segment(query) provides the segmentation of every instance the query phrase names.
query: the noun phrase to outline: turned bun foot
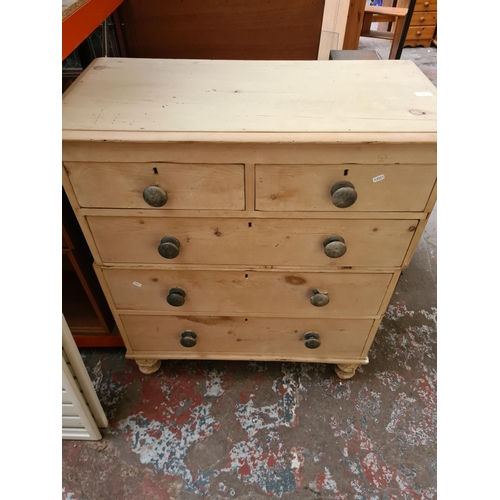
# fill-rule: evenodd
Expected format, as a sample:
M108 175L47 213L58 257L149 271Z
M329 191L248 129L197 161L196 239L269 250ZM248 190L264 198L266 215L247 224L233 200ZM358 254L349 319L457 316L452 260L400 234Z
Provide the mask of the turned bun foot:
M344 380L349 379L353 377L357 368L360 364L338 364L334 366L335 373L336 373L338 377Z
M138 366L140 371L145 374L150 374L154 373L159 370L159 369L161 365L161 360L151 359L136 359L135 362L136 362Z

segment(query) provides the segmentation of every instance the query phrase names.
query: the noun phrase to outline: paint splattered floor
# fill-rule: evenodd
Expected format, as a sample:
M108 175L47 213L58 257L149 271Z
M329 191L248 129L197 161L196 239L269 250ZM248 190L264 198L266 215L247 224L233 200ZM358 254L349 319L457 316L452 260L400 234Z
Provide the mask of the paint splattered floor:
M63 499L169 499L206 498L363 499L436 498L436 249L434 213L410 267L404 272L370 354L370 364L359 369L354 379L342 381L335 376L331 366L322 364L234 362L164 362L161 370L152 376L142 375L133 361L125 360L122 350L83 350L83 356L111 424L101 442L63 442Z
M344 382L335 376L332 366L321 364L242 362L203 362L183 361L165 362L155 375L142 375L134 362L125 359L121 349L82 349L82 354L110 422L101 442L63 441L63 500L176 500L200 498L211 499L343 499L347 500L436 499L436 214L435 210L409 267L405 270L369 355L370 363L359 369L353 379Z

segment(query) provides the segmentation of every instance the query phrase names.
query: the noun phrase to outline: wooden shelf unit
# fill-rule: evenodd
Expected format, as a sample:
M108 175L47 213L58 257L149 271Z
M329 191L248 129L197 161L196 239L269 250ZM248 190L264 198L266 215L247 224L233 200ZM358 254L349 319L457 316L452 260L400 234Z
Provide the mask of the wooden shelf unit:
M82 234L71 207L63 191L62 210L63 219L62 228L62 310L78 347L101 347L124 346L123 342L115 327L114 319L107 303L92 266L93 259L87 244Z

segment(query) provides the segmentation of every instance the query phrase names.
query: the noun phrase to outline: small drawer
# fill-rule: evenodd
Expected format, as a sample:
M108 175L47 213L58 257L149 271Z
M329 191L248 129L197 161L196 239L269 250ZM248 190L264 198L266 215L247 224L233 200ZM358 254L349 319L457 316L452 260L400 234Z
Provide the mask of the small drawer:
M377 316L388 287L392 274L363 274L340 272L302 272L252 271L216 271L140 269L102 269L112 295L116 308L120 310L153 311L173 314L202 313L230 315L236 314L278 315L282 314L294 316L336 317Z
M87 218L103 263L158 264L240 265L247 266L260 265L314 267L358 266L369 267L396 267L401 265L417 225L418 220L296 219L251 219L237 218L229 219L199 218L119 217L91 216Z
M313 361L360 357L374 320L305 319L216 316L170 316L120 315L132 349L137 355L141 352L154 352L168 359L173 357L207 359L283 359Z
M423 26L436 26L437 22L437 12L414 12L411 20L410 27Z
M87 208L114 208L200 210L245 210L244 177L244 166L239 164L185 164L163 163L95 163L65 162L65 166L80 206Z
M306 211L335 212L350 211L354 212L389 211L423 211L436 179L436 165L346 165L256 165L256 211Z
M412 40L426 40L431 39L435 31L436 25L432 26L426 26L410 27L408 30L407 36L405 40L411 41Z
M415 6L414 8L414 12L429 11L437 11L437 0L416 0Z

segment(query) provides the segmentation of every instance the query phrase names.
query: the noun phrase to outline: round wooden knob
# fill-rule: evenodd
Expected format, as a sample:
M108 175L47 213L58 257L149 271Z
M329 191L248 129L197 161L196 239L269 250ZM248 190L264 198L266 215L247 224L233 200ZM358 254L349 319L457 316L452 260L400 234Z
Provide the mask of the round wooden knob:
M168 294L166 298L166 300L171 306L178 307L182 306L185 302L185 300L186 294L184 290L179 288L173 288L171 289L170 289Z
M357 198L357 193L355 189L353 184L347 181L341 181L334 184L331 189L331 194L332 202L336 207L341 208L346 208L352 206L356 202Z
M422 34L421 31L417 31L416 34L418 36L420 36Z
M325 254L330 258L338 258L343 256L346 252L347 248L345 244L345 240L341 236L333 235L327 237L323 242L324 250Z
M426 7L426 8L430 6L430 3L428 2L424 2L424 7Z
M167 259L172 259L176 258L179 254L180 244L179 240L174 237L170 236L165 236L167 237L162 238L159 245L158 250L159 254L163 257Z
M306 348L313 349L320 347L321 343L319 339L319 334L315 332L307 332L304 336L305 341L304 344Z
M313 294L310 299L311 304L316 307L321 307L326 306L329 302L328 292L320 292L319 290L315 289L311 291L313 292Z
M424 22L425 21L425 17L421 16L423 17L420 17L420 22Z
M168 197L167 193L164 190L157 186L154 185L146 187L143 191L143 198L145 202L149 205L153 207L159 207L163 206L167 203Z
M196 344L196 338L197 336L195 332L189 330L185 330L187 331L182 332L181 336L180 343L183 347L194 347Z

